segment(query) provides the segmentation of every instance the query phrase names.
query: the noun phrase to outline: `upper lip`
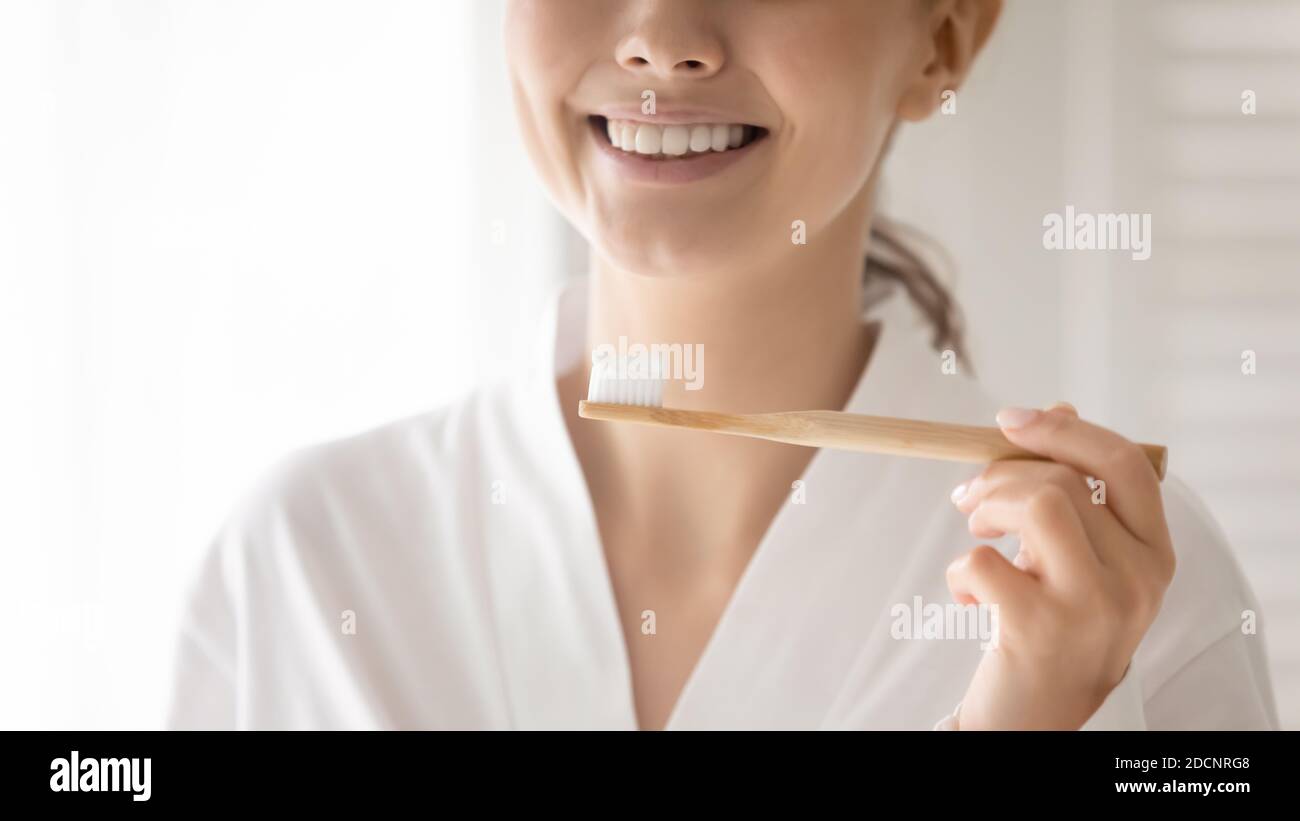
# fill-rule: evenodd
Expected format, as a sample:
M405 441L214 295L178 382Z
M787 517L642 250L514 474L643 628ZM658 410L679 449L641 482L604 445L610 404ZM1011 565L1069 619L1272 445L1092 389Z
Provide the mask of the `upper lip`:
M617 103L595 107L590 114L614 120L623 120L663 125L682 124L740 124L756 126L770 130L768 125L755 119L751 116L725 108L705 106L669 105L656 103L654 115L643 114L641 104Z

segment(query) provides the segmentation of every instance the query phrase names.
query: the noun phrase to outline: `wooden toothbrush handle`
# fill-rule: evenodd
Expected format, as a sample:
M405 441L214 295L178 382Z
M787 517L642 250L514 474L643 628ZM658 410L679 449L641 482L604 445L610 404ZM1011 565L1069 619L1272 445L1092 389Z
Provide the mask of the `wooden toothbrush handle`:
M1046 457L1023 449L1013 444L996 428L860 415L833 411L802 411L756 414L740 414L639 407L582 401L578 404L581 418L682 428L758 438L797 445L976 463L1013 459L1051 461ZM1139 444L1159 478L1166 477L1167 449L1159 445Z
M969 462L982 463L1010 459L1051 460L1045 456L1020 448L1009 441L999 428L858 415L828 411L810 411L787 414L804 420L798 435L800 440L824 447ZM1165 478L1167 465L1167 447L1149 444L1139 444L1159 479Z

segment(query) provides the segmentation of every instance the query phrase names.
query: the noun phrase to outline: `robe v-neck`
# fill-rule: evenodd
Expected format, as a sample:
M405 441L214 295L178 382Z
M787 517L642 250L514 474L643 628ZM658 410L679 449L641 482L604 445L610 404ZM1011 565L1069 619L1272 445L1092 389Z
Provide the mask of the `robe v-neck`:
M813 455L800 478L802 490L779 509L758 544L675 701L664 730L726 726L807 727L822 724L865 642L864 631L879 627L884 593L903 553L879 549L880 540L846 534L839 525L848 515L864 522L889 522L891 495L907 492L906 475L898 470L901 460L819 450ZM545 407L545 437L555 439L553 466L576 517L582 521L581 536L570 546L575 576L585 580L595 641L594 656L610 666L598 679L615 683L620 697L615 726L636 728L637 719L628 648L592 501L560 407L555 377L575 365L575 338L584 326L586 292L580 283L566 288L558 297L547 323L552 344L539 346L548 380L538 380L535 410ZM906 416L915 398L904 387L908 372L939 366L938 354L928 359L914 337L919 333L897 292L864 313L862 321L880 324L873 349L843 411L890 416ZM670 635L656 635L646 640L671 641ZM859 579L860 586L842 584L845 579Z

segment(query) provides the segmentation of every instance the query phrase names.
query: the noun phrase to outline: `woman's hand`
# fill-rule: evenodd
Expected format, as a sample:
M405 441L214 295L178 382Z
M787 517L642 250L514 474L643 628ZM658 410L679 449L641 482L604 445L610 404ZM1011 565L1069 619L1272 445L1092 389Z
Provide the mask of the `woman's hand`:
M952 494L955 505L969 517L969 532L982 539L1017 533L1022 544L1013 564L988 544L977 547L949 565L947 584L958 603L997 604L997 642L985 654L960 705L959 729L1076 729L1083 725L1124 677L1133 654L1157 614L1176 565L1156 473L1141 450L1125 438L1079 419L1072 406L1058 405L1047 411L1008 408L998 414L998 423L1011 443L1055 460L1051 462L1021 460L998 462Z

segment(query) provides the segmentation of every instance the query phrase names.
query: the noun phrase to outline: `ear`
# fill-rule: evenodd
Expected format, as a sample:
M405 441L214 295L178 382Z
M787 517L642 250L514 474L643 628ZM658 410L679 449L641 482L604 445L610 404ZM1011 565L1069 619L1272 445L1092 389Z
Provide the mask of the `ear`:
M988 39L1001 12L1003 0L937 0L927 12L928 54L926 61L908 85L899 101L898 117L903 120L918 121L927 118L942 101L943 91L957 89L964 81L976 57Z

